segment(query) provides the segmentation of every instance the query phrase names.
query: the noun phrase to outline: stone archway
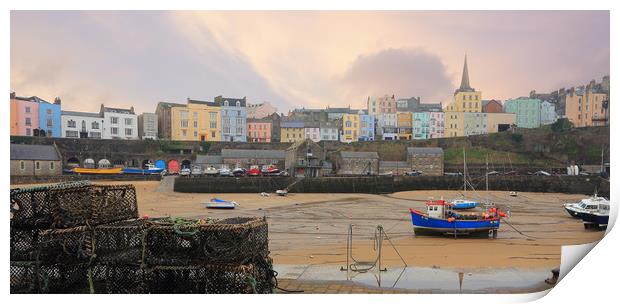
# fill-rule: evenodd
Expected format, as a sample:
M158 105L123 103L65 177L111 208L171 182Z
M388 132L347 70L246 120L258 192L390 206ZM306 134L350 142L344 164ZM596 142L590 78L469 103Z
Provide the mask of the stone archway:
M74 157L70 157L72 158L67 159L66 164L67 167L73 168L78 167L80 166L80 162L78 158Z
M83 167L86 168L95 168L95 163L94 159L90 158L88 158L84 160Z
M111 162L107 159L103 158L105 159L100 159L98 162L98 168L108 168L112 167L112 166Z
M125 167L125 163L124 160L120 159L116 159L115 161L114 159L112 163L114 167Z

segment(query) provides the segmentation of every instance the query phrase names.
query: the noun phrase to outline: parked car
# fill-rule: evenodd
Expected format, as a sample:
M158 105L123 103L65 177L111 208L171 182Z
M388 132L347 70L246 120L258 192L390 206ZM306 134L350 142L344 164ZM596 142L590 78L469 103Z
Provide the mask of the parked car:
M551 174L545 171L540 170L540 171L535 172L531 175L540 176L551 176Z
M191 170L188 168L184 168L180 170L179 175L182 176L190 176L191 174Z
M215 167L211 166L209 166L204 170L204 174L208 176L214 176L218 175L219 171Z

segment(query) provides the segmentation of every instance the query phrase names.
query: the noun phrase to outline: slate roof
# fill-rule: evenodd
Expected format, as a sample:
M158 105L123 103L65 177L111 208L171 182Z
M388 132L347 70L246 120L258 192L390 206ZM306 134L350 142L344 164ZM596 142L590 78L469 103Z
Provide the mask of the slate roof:
M239 149L221 149L221 156L224 160L224 158L239 158L262 159L282 159L286 158L286 151L282 150L261 150Z
M378 159L379 157L377 152L357 152L341 151L340 154L342 158L355 158L374 159Z
M103 116L99 113L82 112L72 111L61 111L61 115L64 116L74 116L91 117L102 118Z
M201 104L214 107L219 107L220 105L219 103L213 102L197 100L189 99L188 97L187 101L188 103Z
M104 107L106 106L102 107L102 112L120 113L123 114L135 114L133 110L133 109L114 108L110 107Z
M408 147L407 150L407 154L411 155L414 154L443 154L443 149L438 147Z
M11 160L40 160L59 161L61 160L60 156L54 146L50 145L37 145L15 144L11 144L10 149L10 154Z
M280 126L282 127L280 128L304 128L304 122L298 121L283 121Z

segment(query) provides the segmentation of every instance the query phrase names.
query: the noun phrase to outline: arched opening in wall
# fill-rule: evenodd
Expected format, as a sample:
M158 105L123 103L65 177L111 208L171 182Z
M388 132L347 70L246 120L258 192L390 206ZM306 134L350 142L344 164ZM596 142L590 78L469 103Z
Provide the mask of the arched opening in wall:
M130 167L135 168L139 168L140 164L140 162L136 159L132 159L130 165Z
M84 160L83 167L86 168L95 168L95 161L93 159L89 158L88 158Z
M181 168L190 168L191 166L191 161L186 159L185 161L184 159L181 163Z
M150 164L153 165L153 162L151 160L147 159L145 160L143 160L142 163L142 167L143 169L147 169L149 167L146 165Z
M70 168L80 167L80 161L76 157L72 157L68 159L67 158L66 166Z
M110 168L111 166L111 162L109 160L105 159L100 159L102 160L99 160L98 164L98 168Z
M113 166L116 167L124 167L125 165L124 161L120 159L115 159L117 160L113 160Z
M168 163L168 172L171 174L178 174L179 172L179 162L176 160L170 160Z
M162 159L158 159L155 163L155 167L160 168L166 169L167 168L166 163L166 161Z

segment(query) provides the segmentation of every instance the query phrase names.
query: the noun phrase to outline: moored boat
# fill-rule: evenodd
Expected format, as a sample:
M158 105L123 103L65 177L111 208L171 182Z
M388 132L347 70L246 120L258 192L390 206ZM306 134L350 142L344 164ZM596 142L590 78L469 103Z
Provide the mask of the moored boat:
M261 174L261 172L258 166L254 165L252 166L251 166L247 173L248 176L260 176Z
M139 174L143 175L156 174L160 174L166 169L162 168L158 168L152 165L148 164L147 165L147 169L131 168L123 168L122 172L124 173L122 174Z
M598 210L600 205L605 205L609 206L609 201L602 197L598 197L595 193L595 195L589 198L582 199L582 200L576 203L566 203L563 205L566 211L572 216L576 218L582 218L583 214L592 212Z
M497 230L499 229L501 217L506 215L495 208L490 209L485 212L462 215L453 211L453 204L440 200L436 201L430 201L426 203L427 211L424 213L413 209L409 209L414 227L414 232L431 231L446 234L469 234L479 232L485 232L492 233L493 238L497 236Z
M461 209L471 209L476 207L480 204L478 202L462 199L456 199L451 202L452 206L452 209L460 210Z
M77 167L72 169L73 172L79 174L122 174L124 169L120 167L116 168L83 168Z
M238 167L232 170L232 172L233 176L240 177L240 176L244 176L246 174L246 170L243 168Z
M215 198L214 198L207 202L203 203L206 208L215 209L234 209L238 204L234 201L227 201Z
M610 206L608 200L602 199L604 200L598 200L598 204L597 209L581 213L580 216L584 223L584 225L587 229L590 226L600 227L601 226L607 226L609 218L609 214Z
M204 174L210 176L214 176L218 175L218 171L215 167L211 166L208 167L204 169Z

